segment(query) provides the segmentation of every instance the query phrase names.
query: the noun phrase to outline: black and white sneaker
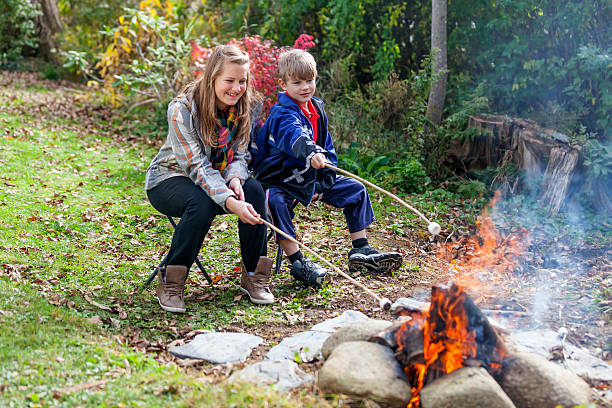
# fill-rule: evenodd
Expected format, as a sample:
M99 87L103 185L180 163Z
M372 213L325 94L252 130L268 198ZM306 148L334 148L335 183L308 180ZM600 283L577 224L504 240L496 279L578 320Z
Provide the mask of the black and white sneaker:
M290 274L297 280L308 286L311 286L315 288L321 288L326 276L326 269L320 265L312 261L305 257L294 261L290 269Z
M354 248L349 252L348 263L349 271L353 273L357 273L365 270L369 273L382 274L398 270L403 261L401 254L394 252L379 252L369 245L359 248Z

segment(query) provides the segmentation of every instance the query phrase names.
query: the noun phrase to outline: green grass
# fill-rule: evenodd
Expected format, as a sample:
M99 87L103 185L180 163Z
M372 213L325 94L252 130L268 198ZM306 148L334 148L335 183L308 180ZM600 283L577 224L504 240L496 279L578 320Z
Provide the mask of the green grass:
M85 320L75 311L50 305L46 298L27 284L10 282L2 277L0 281L0 405L4 407L73 407L77 406L106 407L196 406L219 407L321 407L330 406L334 402L303 394L292 395L247 385L229 386L209 385L206 379L195 372L185 373L173 364L161 365L152 357L133 351L122 343L104 337L97 326Z
M67 308L60 308L50 305L44 297L27 285L10 283L5 279L0 279L0 381L2 406L14 407L29 406L61 406L70 407L79 405L100 406L146 406L175 403L184 398L179 394L179 390L203 388L195 382L195 378L182 374L173 366L161 366L153 359L141 353L134 352L100 335L98 328ZM78 391L79 386L96 383L101 381L104 385ZM166 392L171 389L176 392Z

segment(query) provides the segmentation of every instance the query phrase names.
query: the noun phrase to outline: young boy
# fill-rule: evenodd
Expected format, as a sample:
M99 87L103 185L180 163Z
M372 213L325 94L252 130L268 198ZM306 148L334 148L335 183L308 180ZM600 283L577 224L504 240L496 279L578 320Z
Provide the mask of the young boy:
M314 96L317 72L314 57L304 50L294 49L281 54L278 66L280 79L279 83L284 92L279 93L278 103L271 108L270 116L260 130L258 140L265 140L265 149L258 142L258 155L262 158L254 165L255 176L266 189L267 203L275 225L292 237L296 236L292 221L294 200L306 206L311 202L318 199L337 208L343 209L353 246L348 256L349 271L354 272L365 269L369 272L385 273L401 267L402 258L399 253L391 252L381 253L372 248L368 243L365 230L374 220L370 199L363 184L351 178L336 175L335 171L325 167L326 160L337 166L337 158L327 124L327 116L323 108L323 102ZM326 269L305 257L296 245L279 234L277 240L291 263L291 276L307 285L320 288L326 275Z

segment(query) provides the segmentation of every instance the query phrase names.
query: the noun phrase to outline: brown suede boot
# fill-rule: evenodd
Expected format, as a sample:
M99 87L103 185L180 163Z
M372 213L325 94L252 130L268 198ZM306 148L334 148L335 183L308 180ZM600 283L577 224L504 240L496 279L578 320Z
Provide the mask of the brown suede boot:
M272 268L273 260L270 258L261 256L258 262L253 275L249 275L243 263L242 265L241 286L240 290L248 295L251 301L256 304L270 304L274 302L274 297L269 288L270 280L272 273Z
M187 310L184 301L184 289L188 271L186 266L178 265L169 265L164 268L161 268L157 275L158 277L158 284L156 292L159 304L164 310L177 313L183 313Z

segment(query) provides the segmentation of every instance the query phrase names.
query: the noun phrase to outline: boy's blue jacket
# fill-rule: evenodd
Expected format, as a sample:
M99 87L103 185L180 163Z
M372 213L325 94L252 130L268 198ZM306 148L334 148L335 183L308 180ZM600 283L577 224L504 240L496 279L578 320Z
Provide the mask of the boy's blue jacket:
M328 131L327 116L323 107L323 101L315 97L311 99L320 116L317 123L317 144L314 143L312 126L309 120L297 104L286 93L280 92L277 105L272 106L270 115L255 137L251 144L251 150L254 159L252 163L255 177L262 183L265 188L276 187L280 188L288 193L304 205L308 205L314 193L324 194L334 185L336 176L335 171L327 168L315 169L311 167L310 162L313 155L317 153L323 153L332 164L337 165L337 158L331 136Z

